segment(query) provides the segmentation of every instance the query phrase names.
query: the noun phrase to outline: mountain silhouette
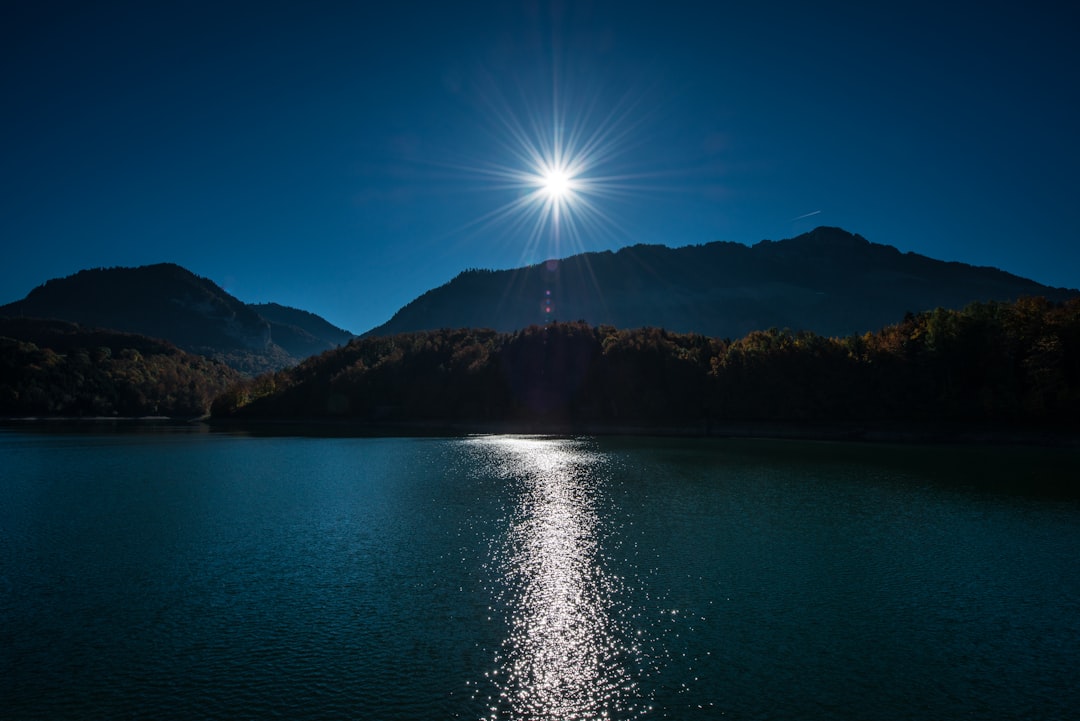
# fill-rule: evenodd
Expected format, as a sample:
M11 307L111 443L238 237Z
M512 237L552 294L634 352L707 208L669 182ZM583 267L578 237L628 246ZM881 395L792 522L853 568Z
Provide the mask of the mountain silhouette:
M335 326L314 313L273 303L249 304L249 307L270 323L273 341L294 357L302 359L346 343L355 336L351 333Z
M88 328L104 328L164 339L187 351L218 359L241 371L251 373L290 366L308 356L337 346L352 335L309 313L273 304L254 306L243 303L210 280L203 278L176 264L166 263L147 266L84 270L70 276L49 281L31 291L24 299L0 307L0 316L57 319L75 323Z
M839 228L821 227L792 239L776 241L763 240L752 247L732 242L717 242L674 249L658 245L635 245L616 251L587 253L512 270L469 270L404 306L386 323L363 335L368 336L444 328L470 327L509 331L548 321L584 321L592 325L609 324L619 328L660 327L673 331L732 338L770 327L812 331L820 335L842 336L876 330L910 313L937 308L960 308L975 301L1008 301L1024 296L1041 296L1058 301L1080 294L1077 290L1051 288L1001 270L938 260L873 242Z

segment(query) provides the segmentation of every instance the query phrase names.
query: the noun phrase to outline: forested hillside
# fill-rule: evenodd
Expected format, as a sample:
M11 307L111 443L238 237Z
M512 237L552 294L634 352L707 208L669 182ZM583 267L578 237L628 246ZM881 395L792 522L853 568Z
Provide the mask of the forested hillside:
M0 416L144 416L197 417L206 413L213 398L240 379L240 374L222 363L183 351L165 342L135 334L96 330L88 331L68 322L0 318Z
M297 367L240 383L214 403L212 414L217 418L346 419L377 423L442 422L459 424L535 422L587 427L607 424L644 426L708 424L719 421L987 421L1016 424L1073 423L1080 398L1080 299L1057 304L1038 297L1010 303L977 303L958 311L940 309L907 317L877 332L834 338L784 330L755 331L736 341L648 328L629 330L562 322L505 334L487 330L431 331L355 340L344 347L310 359Z

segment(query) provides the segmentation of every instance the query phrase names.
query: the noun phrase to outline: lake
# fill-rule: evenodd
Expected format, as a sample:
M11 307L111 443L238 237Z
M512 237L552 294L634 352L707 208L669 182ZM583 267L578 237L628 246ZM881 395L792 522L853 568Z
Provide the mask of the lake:
M1076 449L908 446L755 440L492 436L437 438L274 437L166 426L0 427L0 717L15 719L935 719L1067 719L1080 709L1080 461Z

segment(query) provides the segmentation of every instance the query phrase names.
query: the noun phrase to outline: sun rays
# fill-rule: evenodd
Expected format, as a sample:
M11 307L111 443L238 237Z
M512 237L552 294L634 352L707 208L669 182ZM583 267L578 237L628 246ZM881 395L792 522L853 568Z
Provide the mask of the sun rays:
M530 262L566 256L627 238L628 234L614 209L617 203L650 190L641 183L651 174L633 170L633 151L641 142L635 133L648 116L638 101L627 95L606 104L596 94L580 100L555 90L545 102L517 88L516 103L494 89L481 94L481 106L490 149L481 160L465 163L455 168L480 184L478 189L510 197L466 225L478 231L498 231L499 237L519 245L522 261Z

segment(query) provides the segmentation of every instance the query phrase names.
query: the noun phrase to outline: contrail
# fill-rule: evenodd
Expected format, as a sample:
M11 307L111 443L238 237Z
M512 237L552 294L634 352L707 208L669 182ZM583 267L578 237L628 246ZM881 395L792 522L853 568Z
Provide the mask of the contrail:
M788 222L791 222L807 218L821 213L821 210L816 210L793 218Z

